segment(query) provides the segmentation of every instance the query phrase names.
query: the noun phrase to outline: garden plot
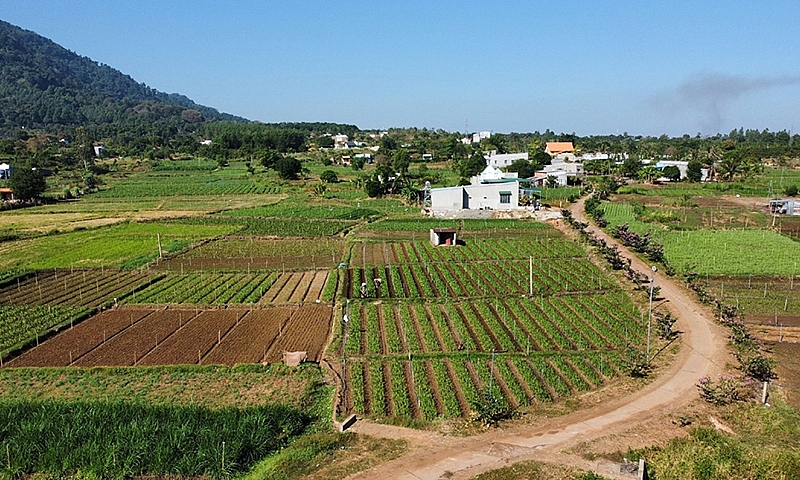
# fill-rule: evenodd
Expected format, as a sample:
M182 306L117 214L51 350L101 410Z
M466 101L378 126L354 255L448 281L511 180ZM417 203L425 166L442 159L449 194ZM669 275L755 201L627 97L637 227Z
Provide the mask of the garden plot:
M86 306L84 307L95 307L112 302L114 298L122 297L131 291L158 279L162 275L151 275L134 271L106 270L48 270L27 275L10 282L0 290L0 302L10 305Z
M177 257L158 264L157 269L183 273L200 270L226 271L231 270L245 271L262 270L293 270L328 269L336 267L342 260L344 245L343 241L331 239L303 240L304 239L286 240L233 237L228 237L205 243Z
M124 307L103 312L61 332L5 363L4 367L101 366L143 366L189 364L218 364L233 365L243 363L280 362L284 351L307 351L309 361L319 362L329 335L332 311L331 305L309 305L281 308L267 308L255 310L237 309L161 309Z

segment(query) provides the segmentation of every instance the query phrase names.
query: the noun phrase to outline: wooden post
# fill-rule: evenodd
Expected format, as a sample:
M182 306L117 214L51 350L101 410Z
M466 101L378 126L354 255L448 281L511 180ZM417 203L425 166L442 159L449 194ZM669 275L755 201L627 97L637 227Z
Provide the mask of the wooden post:
M162 244L161 242L160 233L157 233L158 244L159 254L159 258L163 258Z
M764 380L763 384L762 395L761 401L762 399L762 404L766 404L768 389L768 382Z

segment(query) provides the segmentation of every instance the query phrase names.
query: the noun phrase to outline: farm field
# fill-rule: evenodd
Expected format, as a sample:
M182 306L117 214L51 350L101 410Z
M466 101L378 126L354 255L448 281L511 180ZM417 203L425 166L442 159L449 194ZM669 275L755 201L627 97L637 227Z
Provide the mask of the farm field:
M668 260L681 274L692 270L702 275L759 276L790 276L797 272L796 258L800 258L800 243L776 231L742 226L737 229L724 229L723 225L710 229L696 229L681 231L669 231L661 226L635 219L633 207L629 204L610 203L602 205L609 224L609 229L628 222L630 230L640 233L651 231L654 238L664 243L664 251Z
M164 275L158 274L153 275L136 271L104 270L49 270L34 273L19 277L0 289L0 301L7 305L24 305L81 306L93 308L112 303L114 298L120 298L134 290L157 280Z
M745 322L760 324L780 324L796 326L800 326L800 279L794 276L782 277L762 277L758 276L736 277L711 277L707 280L700 279L706 290L724 301L728 305L737 306L744 315Z
M602 272L585 257L585 252L574 244L563 239L548 238L548 241L511 239L485 240L474 240L455 248L434 248L428 242L366 243L353 245L351 266L358 267L348 269L343 279L342 291L346 298L361 298L361 285L366 282L368 291L367 297L392 298L479 297L513 294L530 294L532 286L533 295L551 294L558 292L591 292L617 288ZM382 280L377 291L374 286L376 277ZM533 265L533 278L530 278L531 260Z
M310 361L319 362L329 335L332 307L323 305L311 305L302 307L272 308L255 310L237 309L222 310L121 308L105 311L58 334L5 363L5 367L110 366L182 365L193 364L219 364L233 365L239 363L280 362L282 351L307 351Z
M469 415L475 403L497 394L511 407L554 401L597 386L624 372L626 347L641 344L644 337L642 314L613 280L588 260L585 251L545 224L536 224L526 232L523 224L516 224L516 230L503 230L496 239L487 235L469 239L455 247L432 247L428 241L400 241L389 230L390 241L353 243L350 266L344 273L341 295L348 300L347 321L342 324L336 355L346 359L345 394L339 414L358 413L378 419L405 418L419 420L435 420ZM407 229L415 223L398 221L392 225ZM366 283L367 295L362 297L361 284ZM381 230L380 222L370 227ZM534 296L528 296L532 284Z
M130 295L123 303L157 305L161 304L218 305L289 303L331 301L331 293L323 294L329 278L329 272L322 270L313 271L284 273L275 272L267 273L216 273L208 272L184 274L170 273L160 280ZM335 277L331 276L331 282L335 282Z
M334 268L341 262L344 250L344 241L329 238L317 239L270 240L250 237L228 237L207 242L172 259L158 263L154 268L175 271L212 270L287 270L326 268Z
M51 269L139 267L158 257L158 236L160 235L164 253L176 252L201 239L224 235L235 231L237 227L233 225L203 225L190 223L186 220L148 223L127 223L94 229L0 243L0 268L5 269L21 267L43 270Z
M452 219L433 219L418 216L413 218L392 219L371 223L358 230L354 236L359 239L370 240L399 240L424 241L429 238L429 229L434 228L451 228L460 229L459 240L465 240L478 238L529 237L539 238L544 237L559 237L559 233L547 225L537 221L525 219L504 220L500 219L489 220L473 219L456 220Z

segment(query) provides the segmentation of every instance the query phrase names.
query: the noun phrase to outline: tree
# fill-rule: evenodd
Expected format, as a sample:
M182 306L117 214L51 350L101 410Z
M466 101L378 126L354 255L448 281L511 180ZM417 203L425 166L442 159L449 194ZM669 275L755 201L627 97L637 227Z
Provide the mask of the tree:
M789 185L785 188L784 192L786 196L788 196L793 197L798 195L798 193L799 189L797 185Z
M364 168L365 162L365 158L363 157L353 157L351 161L351 168L355 170L360 170Z
M537 170L536 166L532 165L530 161L523 159L517 159L506 169L510 172L517 172L520 178L526 178L534 176Z
M283 155L277 151L272 149L267 149L261 154L260 163L266 168L276 168L277 162L283 158Z
M649 164L638 170L637 175L638 177L647 182L652 182L658 177L659 173L654 164Z
M639 159L631 157L625 159L621 167L621 174L627 177L633 177L637 176L638 172L642 168L642 164Z
M285 180L293 180L297 179L302 170L302 165L300 161L293 157L288 156L280 159L276 162L275 167L280 177Z
M670 165L663 168L662 175L667 178L672 182L676 182L680 181L681 177L680 169L674 165Z
M486 168L487 164L486 160L481 152L477 151L467 159L461 162L460 163L459 168L461 177L468 178L479 174Z
M541 166L548 165L552 164L552 157L548 154L542 150L537 150L530 156L530 160L532 164Z
M554 188L558 187L558 180L557 176L553 175L548 175L546 180L546 184L547 188Z
M15 198L23 201L32 200L39 197L46 189L46 182L44 178L38 171L26 166L22 168L14 170L8 182L9 186L12 190Z
M703 163L700 161L695 159L688 162L687 171L687 177L690 182L700 182L702 179L702 173Z
M392 157L392 165L396 173L401 175L405 175L408 171L411 162L411 158L407 150L403 149L399 149Z
M326 183L336 183L338 182L338 178L336 174L333 170L324 170L320 175L320 180Z

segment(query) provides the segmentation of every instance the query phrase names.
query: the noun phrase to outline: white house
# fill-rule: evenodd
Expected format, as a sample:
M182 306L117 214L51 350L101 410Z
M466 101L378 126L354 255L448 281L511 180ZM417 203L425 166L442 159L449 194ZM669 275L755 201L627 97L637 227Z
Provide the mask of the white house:
M529 188L531 180L517 178L517 172L504 172L492 166L488 166L479 175L472 177L470 185L431 189L431 207L433 211L445 211L466 209L491 210L511 210L523 208L519 204L520 194L531 196Z
M511 181L441 188L431 189L431 208L435 211L441 211L467 209L474 209L509 210L519 208L519 190L517 181Z
M95 155L95 156L100 157L104 154L105 148L104 150L104 146L100 145L99 146L95 146L93 147Z
M572 162L561 162L555 161L550 165L544 166L543 171L550 173L560 172L564 172L571 176L582 175L584 172L584 167L582 163Z
M543 170L536 172L536 176L533 178L539 180L544 174L544 179L541 183L537 182L537 185L540 186L546 185L546 179L551 176L556 178L557 186L567 186L569 173L563 170L552 170Z
M529 155L527 152L523 153L498 154L493 150L485 157L487 161L487 165L493 167L509 167L514 161L522 159L527 161L529 159Z

